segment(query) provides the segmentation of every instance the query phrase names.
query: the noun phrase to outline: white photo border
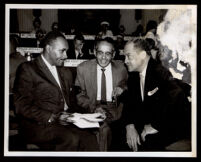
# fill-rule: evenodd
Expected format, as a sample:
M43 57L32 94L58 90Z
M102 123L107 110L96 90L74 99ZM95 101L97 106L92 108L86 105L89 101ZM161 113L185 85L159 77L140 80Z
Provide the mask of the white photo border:
M191 143L192 141L191 147L191 151L187 152L78 152L49 152L29 151L25 152L19 151L8 151L9 137L8 129L9 127L9 86L9 32L10 26L9 22L10 16L10 9L176 9L185 8L192 9L195 23L197 24L197 5L174 5L176 4L168 5L66 5L44 4L5 4L5 87L4 91L5 99L4 109L5 111L4 115L5 119L4 124L4 156L25 156L23 157L34 156L63 157L197 157L197 132L196 128L197 124L197 88L196 90L197 84L197 75L192 77L192 118L191 122L192 128L191 134L192 136ZM197 73L197 54L195 54L195 63L196 75ZM197 38L193 42L197 44ZM197 27L196 30L197 32Z

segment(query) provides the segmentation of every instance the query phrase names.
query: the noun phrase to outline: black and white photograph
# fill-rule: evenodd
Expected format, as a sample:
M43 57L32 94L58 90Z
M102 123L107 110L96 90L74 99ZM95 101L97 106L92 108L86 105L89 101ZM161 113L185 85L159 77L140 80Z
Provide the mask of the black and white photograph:
M5 72L4 137L4 156L9 156L88 157L197 157L197 131L196 127L197 117L197 5L176 5L172 4L166 5L92 5L30 4L5 4Z

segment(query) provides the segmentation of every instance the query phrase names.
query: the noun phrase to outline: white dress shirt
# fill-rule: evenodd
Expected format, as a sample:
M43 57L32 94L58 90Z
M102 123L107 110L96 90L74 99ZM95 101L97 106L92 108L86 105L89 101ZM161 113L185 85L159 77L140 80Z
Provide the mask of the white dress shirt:
M140 83L141 93L142 101L144 101L144 94L145 82L146 72L148 64L146 64L146 65L141 73L139 73L140 79Z
M113 83L112 72L111 62L107 67L103 68L105 69L105 73L104 71L106 79L106 98L109 103L110 101L111 103L112 99ZM101 71L102 67L101 66L97 64L97 99L98 101L101 100L101 85L102 73L102 69Z
M57 71L56 66L52 66L44 57L42 54L41 56L44 62L47 66L53 76L58 84L61 90L62 91L59 79ZM64 98L64 109L65 111L69 108L68 107L66 103Z

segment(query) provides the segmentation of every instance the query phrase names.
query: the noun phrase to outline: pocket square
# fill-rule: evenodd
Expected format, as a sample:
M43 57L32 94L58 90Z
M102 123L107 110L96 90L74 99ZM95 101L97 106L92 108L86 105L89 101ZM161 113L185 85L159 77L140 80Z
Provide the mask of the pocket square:
M156 88L148 92L148 96L151 96L156 93L159 89L157 86Z

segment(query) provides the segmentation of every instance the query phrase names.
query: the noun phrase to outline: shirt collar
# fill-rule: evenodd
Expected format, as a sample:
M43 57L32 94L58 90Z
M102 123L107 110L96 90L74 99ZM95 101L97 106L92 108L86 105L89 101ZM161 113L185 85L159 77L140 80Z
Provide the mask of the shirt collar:
M43 55L41 55L42 58L45 64L47 65L48 69L50 69L50 70L56 67L54 66L53 66L47 61Z
M105 70L107 70L111 68L111 63L109 63L108 66L104 67ZM97 68L101 70L103 67L102 67L98 64L97 63Z
M148 64L149 63L147 63L144 68L140 74L141 75L144 77L145 77Z

